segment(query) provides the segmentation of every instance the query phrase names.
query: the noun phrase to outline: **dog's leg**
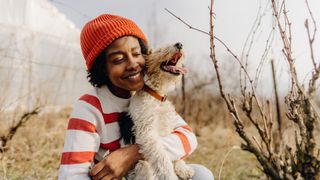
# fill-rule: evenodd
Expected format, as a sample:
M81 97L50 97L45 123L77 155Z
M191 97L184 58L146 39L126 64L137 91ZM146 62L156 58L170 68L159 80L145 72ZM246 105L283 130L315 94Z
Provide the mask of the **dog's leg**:
M174 168L175 172L179 178L183 180L187 180L191 179L194 175L194 171L190 166L186 165L186 164L183 160L179 160L174 162Z
M143 133L145 134L137 134L136 137L136 142L141 145L140 146L140 153L142 153L143 154L145 159L150 163L151 168L152 168L155 175L156 179L163 180L176 180L178 179L174 171L173 165L170 159L166 154L167 153L163 150L163 146L161 145L161 141L159 141L159 138L161 138L148 133L147 134Z
M129 172L128 177L129 180L153 180L157 179L155 178L152 170L148 162L141 160L139 160L139 161L135 166L133 170Z
M135 179L138 180L154 180L157 178L155 177L154 176L154 175L149 163L146 161L141 161L141 159L135 167L136 177Z

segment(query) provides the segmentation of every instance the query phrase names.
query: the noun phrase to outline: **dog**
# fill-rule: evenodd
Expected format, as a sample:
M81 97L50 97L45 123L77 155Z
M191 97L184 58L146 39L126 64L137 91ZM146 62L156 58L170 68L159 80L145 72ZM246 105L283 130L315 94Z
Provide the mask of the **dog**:
M120 129L125 144L131 144L135 143L139 144L140 150L139 152L142 153L145 159L138 162L134 168L128 174L128 179L147 180L162 180L191 179L194 174L193 169L185 164L183 160L172 162L159 141L159 138L170 134L173 132L176 113L174 106L168 101L166 100L166 96L160 96L167 94L170 90L174 89L175 85L187 71L182 65L184 54L181 43L178 43L161 48L160 48L153 52L149 52L145 58L146 60L146 65L145 86L132 97L128 109L128 114L123 114L119 121Z

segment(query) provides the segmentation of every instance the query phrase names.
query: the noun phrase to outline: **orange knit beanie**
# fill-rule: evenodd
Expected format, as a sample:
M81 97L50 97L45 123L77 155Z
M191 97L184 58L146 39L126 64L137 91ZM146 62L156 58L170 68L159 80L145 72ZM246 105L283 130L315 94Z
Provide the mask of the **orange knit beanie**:
M86 61L87 69L90 71L97 56L109 45L115 40L123 36L130 35L134 36L141 39L147 44L146 38L143 33L136 24L132 21L128 19L118 16L107 14L103 14L92 20L87 23L82 29L80 37L80 41L82 52Z

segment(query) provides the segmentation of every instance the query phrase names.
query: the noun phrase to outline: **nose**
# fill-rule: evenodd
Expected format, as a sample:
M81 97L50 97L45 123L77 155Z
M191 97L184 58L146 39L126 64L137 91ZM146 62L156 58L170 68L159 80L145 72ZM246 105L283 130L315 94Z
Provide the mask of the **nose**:
M136 70L140 65L139 64L139 60L131 56L129 56L128 59L127 70Z
M179 42L174 45L177 49L181 50L183 46L182 43Z

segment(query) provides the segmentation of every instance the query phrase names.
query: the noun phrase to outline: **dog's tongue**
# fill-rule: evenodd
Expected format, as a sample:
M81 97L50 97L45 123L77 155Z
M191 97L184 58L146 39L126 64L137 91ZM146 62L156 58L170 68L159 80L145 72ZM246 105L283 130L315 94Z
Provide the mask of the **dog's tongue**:
M188 73L188 69L183 67L181 67L173 66L172 68L176 71L178 71L182 74L184 74Z

